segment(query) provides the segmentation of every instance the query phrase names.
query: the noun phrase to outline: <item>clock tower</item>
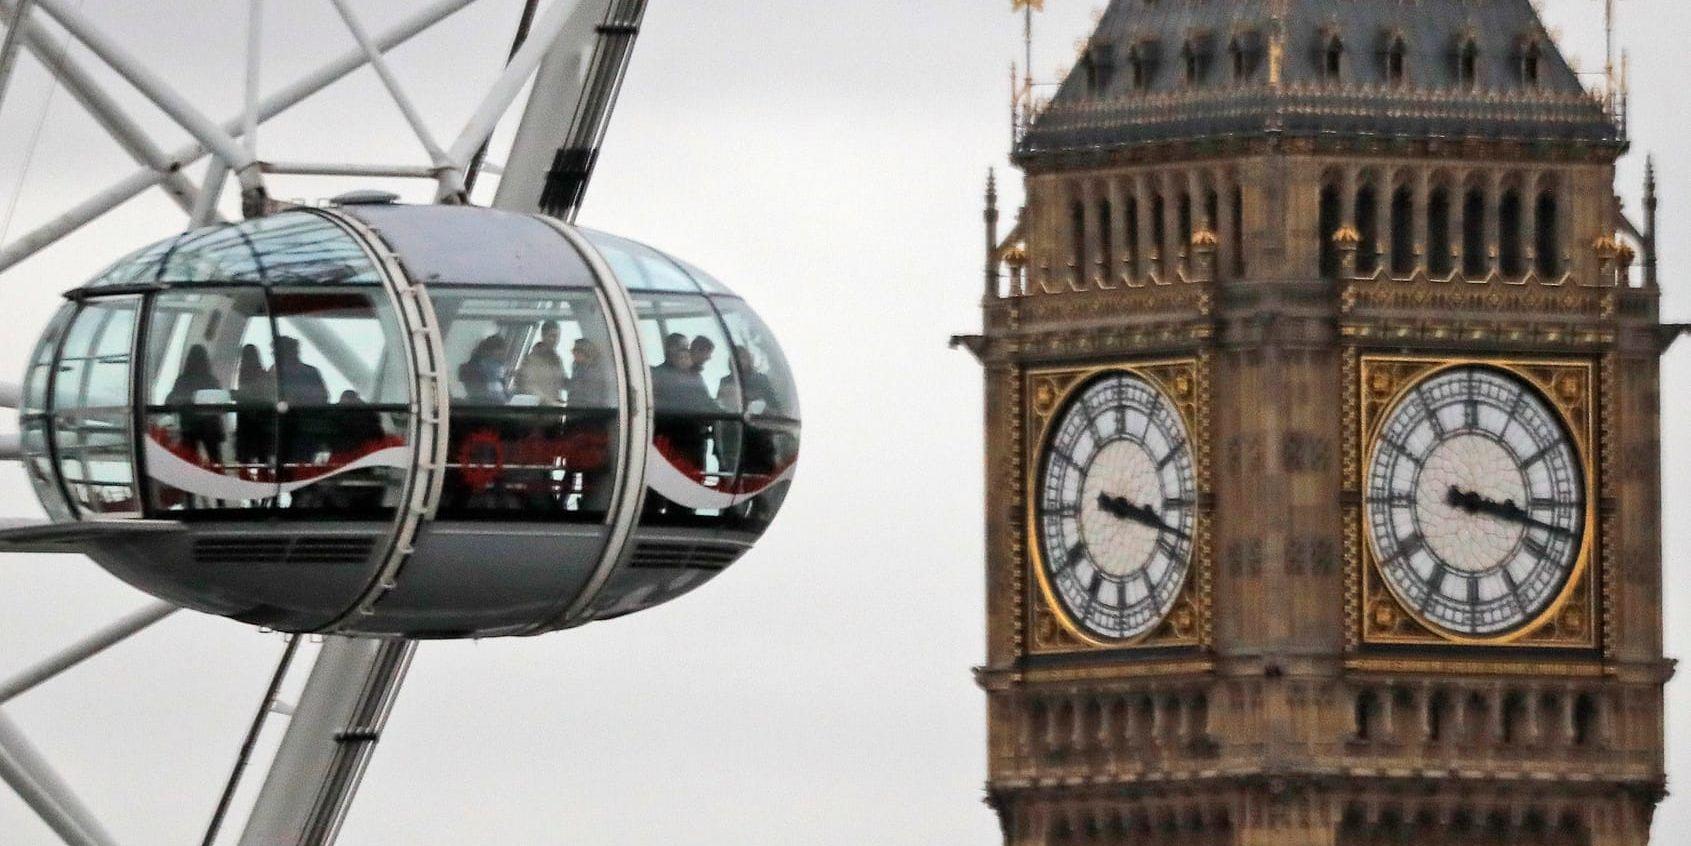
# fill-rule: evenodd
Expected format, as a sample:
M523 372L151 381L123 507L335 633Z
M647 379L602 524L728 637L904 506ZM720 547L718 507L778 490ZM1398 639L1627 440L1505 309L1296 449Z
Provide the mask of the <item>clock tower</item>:
M1113 0L1059 92L1019 126L1014 158L1025 176L1026 204L1004 238L990 191L983 333L962 340L985 366L987 657L977 676L989 702L989 799L1010 845L1296 846L1400 844L1647 846L1653 809L1665 793L1662 690L1673 669L1662 653L1658 360L1668 337L1659 325L1653 178L1640 219L1630 220L1613 192L1616 160L1627 151L1622 95L1587 92L1525 0Z

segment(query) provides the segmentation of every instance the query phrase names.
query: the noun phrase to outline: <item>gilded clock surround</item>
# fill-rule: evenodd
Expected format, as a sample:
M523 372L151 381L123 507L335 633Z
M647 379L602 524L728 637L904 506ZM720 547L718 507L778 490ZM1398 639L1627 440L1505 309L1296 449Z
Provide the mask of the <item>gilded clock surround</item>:
M1039 599L1026 606L1029 655L1056 655L1104 650L1208 647L1212 558L1207 409L1206 358L1183 358L1151 361L1133 361L1028 370L1025 375L1027 403L1027 447L1022 484L1026 520L1022 548L1026 550L1025 580L1038 586ZM1062 608L1045 573L1037 538L1037 475L1041 453L1051 437L1054 420L1073 395L1099 375L1118 371L1137 376L1158 387L1174 406L1191 436L1198 500L1195 514L1191 562L1182 588L1163 620L1139 637L1119 641L1103 640L1084 630Z
M1591 650L1599 647L1597 579L1594 574L1603 544L1597 516L1600 484L1597 463L1597 392L1595 363L1585 360L1536 358L1466 357L1360 354L1354 392L1350 392L1347 419L1357 423L1347 429L1347 454L1359 459L1346 462L1346 490L1356 497L1357 505L1346 512L1347 565L1353 606L1359 610L1354 621L1353 649L1358 646L1473 646ZM1435 625L1400 600L1383 579L1372 539L1368 535L1362 499L1367 465L1372 464L1375 436L1385 418L1410 389L1445 370L1472 365L1490 367L1516 377L1540 393L1571 435L1584 478L1586 509L1581 547L1572 571L1556 598L1522 627L1491 637L1467 637Z

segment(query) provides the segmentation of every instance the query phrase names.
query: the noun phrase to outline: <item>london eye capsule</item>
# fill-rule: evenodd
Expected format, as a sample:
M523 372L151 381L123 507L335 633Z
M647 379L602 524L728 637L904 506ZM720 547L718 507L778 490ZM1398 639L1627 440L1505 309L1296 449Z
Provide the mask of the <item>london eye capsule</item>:
M636 612L671 600L711 580L751 548L778 511L793 477L801 417L792 375L771 333L744 301L699 269L635 242L538 217L474 207L399 205L380 197L350 197L341 203L188 232L134 253L69 295L30 360L21 415L23 459L52 525L4 532L12 548L75 548L142 591L186 607L284 631L437 638L535 634Z

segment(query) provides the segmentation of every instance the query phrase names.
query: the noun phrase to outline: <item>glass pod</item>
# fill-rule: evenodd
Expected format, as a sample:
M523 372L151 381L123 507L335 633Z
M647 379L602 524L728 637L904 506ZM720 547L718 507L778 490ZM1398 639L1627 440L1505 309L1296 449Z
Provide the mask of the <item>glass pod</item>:
M799 408L791 373L769 330L741 300L706 273L634 242L537 218L476 208L371 204L291 211L262 219L190 232L140 250L73 293L30 360L23 423L26 468L52 520L79 524L85 550L109 570L146 591L193 608L283 630L445 637L536 633L643 610L692 590L733 563L766 530L791 482L799 444ZM140 535L102 532L116 522L158 528Z

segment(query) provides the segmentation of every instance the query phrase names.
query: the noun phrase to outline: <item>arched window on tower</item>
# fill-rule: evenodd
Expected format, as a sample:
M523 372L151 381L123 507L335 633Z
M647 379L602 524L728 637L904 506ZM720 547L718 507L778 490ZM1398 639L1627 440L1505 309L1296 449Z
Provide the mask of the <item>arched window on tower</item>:
M1107 282L1115 279L1117 272L1115 267L1114 244L1114 211L1110 201L1106 199L1098 201L1098 231L1094 236L1098 242L1100 265L1098 271Z
M1499 260L1501 273L1507 278L1517 278L1525 274L1522 202L1520 192L1515 189L1508 189L1501 198L1499 209L1500 239L1499 248Z
M1152 195L1151 202L1152 249L1160 258L1160 272L1165 280L1171 277L1171 270L1174 259L1168 252L1166 201L1160 192Z
M1393 194L1391 206L1391 271L1397 275L1405 275L1413 273L1416 266L1414 220L1414 205L1412 192L1408 186L1400 186Z
M1114 51L1109 44L1095 44L1088 47L1081 61L1087 84L1088 93L1093 96L1104 95L1113 81L1115 69Z
M1087 244L1086 216L1084 204L1075 201L1071 208L1070 222L1071 232L1071 266L1076 269L1077 281L1085 280L1088 276L1086 243Z
M1329 183L1321 189L1318 219L1318 236L1320 240L1320 272L1323 278L1336 279L1340 273L1340 257L1338 247L1334 237L1342 224L1341 217L1341 203L1340 188L1335 184Z
M1137 279L1142 271L1139 266L1143 260L1143 246L1140 242L1140 212L1137 197L1129 196L1126 200L1123 224L1125 228L1127 253L1124 257L1128 274Z
M1356 697L1354 708L1354 740L1365 742L1373 738L1380 709L1379 697L1373 691L1364 691Z
M1450 702L1448 695L1441 690L1433 693L1429 699L1426 710L1426 735L1428 743L1437 743L1445 740L1447 726L1449 718Z
M1474 38L1470 36L1463 39L1457 50L1457 79L1460 87L1467 90L1473 90L1478 87L1479 73L1479 48Z
M1344 44L1337 33L1329 33L1323 41L1320 59L1321 68L1321 78L1328 82L1337 82L1342 79L1344 54Z
M1229 44L1228 49L1232 80L1236 83L1248 82L1254 73L1254 53L1248 34L1243 34L1232 39Z
M1137 91L1149 91L1155 83L1160 58L1158 42L1147 40L1133 44L1128 51L1126 57L1131 86Z
M1188 192L1181 192L1178 203L1178 226L1177 233L1179 237L1178 246L1182 254L1189 254L1194 234L1194 217L1193 196Z
M1407 80L1407 72L1408 50L1407 43L1401 35L1392 37L1388 45L1385 57L1385 77L1388 85L1395 87L1405 84Z
M1246 256L1244 246L1244 218L1242 189L1236 185L1233 189L1230 203L1233 274L1237 279L1246 276Z
M1527 41L1522 47L1520 59L1520 78L1525 87L1537 87L1540 83L1543 59L1543 52L1540 42L1535 38Z
M1572 716L1573 732L1572 741L1573 745L1582 747L1591 745L1596 741L1597 718L1597 706L1595 698L1591 694L1582 693L1575 699Z
M1516 692L1511 692L1505 697L1502 708L1501 721L1501 733L1500 742L1505 745L1515 744L1521 742L1521 729L1526 720L1527 714L1527 705L1523 696Z
M1361 238L1358 251L1357 268L1359 274L1374 274L1379 268L1379 261L1381 240L1377 190L1373 184L1365 184L1358 189L1356 196L1356 225Z
M1187 41L1182 50L1182 62L1184 69L1185 83L1190 86L1200 85L1208 76L1213 50L1213 43L1209 35L1196 35Z
M1434 188L1429 197L1427 210L1428 236L1428 272L1435 277L1448 277L1453 269L1451 219L1452 203L1450 190L1442 185Z
M1486 205L1484 193L1477 187L1467 191L1463 205L1463 252L1462 273L1470 279L1483 279L1488 273L1488 252L1485 234L1485 223Z
M1560 219L1557 199L1554 189L1547 189L1537 197L1535 244L1537 271L1542 278L1549 280L1559 278L1561 271Z

